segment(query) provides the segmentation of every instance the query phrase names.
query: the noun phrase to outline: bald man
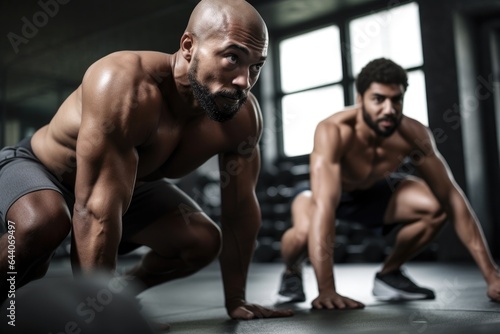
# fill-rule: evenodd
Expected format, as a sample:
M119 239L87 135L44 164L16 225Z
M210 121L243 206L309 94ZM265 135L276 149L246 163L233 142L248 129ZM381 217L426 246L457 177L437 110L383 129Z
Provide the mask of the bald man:
M267 56L268 34L264 21L251 5L241 0L203 0L194 9L180 41L180 49L174 54L143 51L116 52L97 61L88 68L79 87L64 101L50 123L16 146L4 148L0 155L0 216L9 231L0 238L1 251L2 295L7 289L5 275L8 271L8 243L15 239L15 264L17 288L45 275L53 252L72 231L71 259L74 270L88 275L98 269L116 270L117 255L144 245L151 249L129 273L146 288L195 273L220 255L226 310L231 319L246 319L292 315L290 311L273 310L246 302L245 288L248 268L260 222L260 210L254 191L259 171L260 159L258 143L263 129L261 112L257 101L250 91L258 79ZM179 178L194 170L214 155L218 155L221 179L221 229L204 213L196 203L165 178Z

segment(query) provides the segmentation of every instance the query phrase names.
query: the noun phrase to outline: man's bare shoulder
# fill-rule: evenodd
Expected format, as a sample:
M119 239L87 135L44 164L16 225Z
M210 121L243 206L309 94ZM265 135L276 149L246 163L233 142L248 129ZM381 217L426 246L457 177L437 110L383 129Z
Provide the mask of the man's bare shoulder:
M121 79L115 82L115 84L134 82L137 83L141 82L160 83L163 77L171 75L171 60L174 55L151 51L117 51L99 59L90 66L85 74L84 79L86 79L98 77L100 81L106 81L105 78Z
M256 97L250 92L248 96L247 104L246 102L244 110L249 113L249 115L253 121L254 129L255 133L260 135L262 133L263 129L263 118L260 106L258 101Z
M319 122L317 127L317 131L337 132L344 138L348 137L354 133L356 123L356 119L358 108L355 106L350 106L338 112L333 114L325 119Z
M163 78L166 78L171 65L168 55L154 52L130 51L119 51L104 57L92 64L85 74L82 83L82 115L87 115L94 119L100 119L104 122L114 124L115 129L121 128L135 146L145 143L159 123L162 111L165 107L164 96L160 88Z
M313 152L319 155L331 155L333 154L339 157L343 156L347 148L351 144L354 137L357 109L353 107L349 107L334 114L319 122L316 128L314 138L314 147Z
M432 140L430 132L428 128L420 122L412 118L404 116L398 129L398 131L402 138L406 140L411 146L422 146L422 143L427 143Z

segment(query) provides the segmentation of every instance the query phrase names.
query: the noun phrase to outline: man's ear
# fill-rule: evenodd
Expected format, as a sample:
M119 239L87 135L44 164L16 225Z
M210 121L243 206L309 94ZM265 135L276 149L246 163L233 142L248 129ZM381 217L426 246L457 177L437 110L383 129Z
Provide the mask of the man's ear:
M362 97L358 92L356 95L356 104L361 104L362 102Z
M192 60L194 42L194 38L193 34L189 32L186 32L182 35L180 43L180 47L183 57L188 61Z

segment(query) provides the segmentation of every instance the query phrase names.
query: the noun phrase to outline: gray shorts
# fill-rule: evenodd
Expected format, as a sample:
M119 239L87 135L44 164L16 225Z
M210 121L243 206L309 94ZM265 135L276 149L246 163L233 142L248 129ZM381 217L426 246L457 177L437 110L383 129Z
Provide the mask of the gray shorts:
M68 202L72 195L59 181L57 177L50 172L43 166L32 152L29 138L24 139L15 146L4 147L0 152L0 221L5 222L7 212L13 203L26 194L39 190L50 189L61 193Z
M69 210L72 214L75 199L73 191L67 187L38 160L31 150L30 137L23 140L15 146L6 147L0 151L0 211L1 229L5 229L6 215L13 203L26 194L40 190L51 189L61 194L65 200ZM198 212L202 211L198 204L180 189L165 178L150 182L145 182L135 188L129 208L123 217L122 237L133 235L155 220L166 214L175 211L188 212ZM139 246L140 245L121 244L119 253L123 253Z

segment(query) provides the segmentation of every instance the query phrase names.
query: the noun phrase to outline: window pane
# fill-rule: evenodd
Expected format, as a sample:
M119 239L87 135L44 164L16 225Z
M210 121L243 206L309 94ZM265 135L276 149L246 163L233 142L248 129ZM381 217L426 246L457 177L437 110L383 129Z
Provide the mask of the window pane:
M357 75L368 62L376 58L383 57L389 58L405 68L420 66L423 64L420 25L418 6L415 2L395 8L366 16L351 21L349 25L350 37L350 46L349 50L352 57L352 74Z
M405 93L403 113L407 116L415 119L421 122L423 125L428 126L428 115L426 94L425 87L425 80L424 73L420 70L416 71L408 72L408 77L409 85L406 93Z
M310 154L313 148L313 139L316 126L320 121L344 108L344 102L343 89L341 85L336 85L310 91L287 95L282 100L282 113L283 117L282 121L283 129L284 151L285 155L292 156Z
M339 28L335 26L331 26L284 40L280 44L280 59L281 81L282 90L286 93L340 81L342 77Z

